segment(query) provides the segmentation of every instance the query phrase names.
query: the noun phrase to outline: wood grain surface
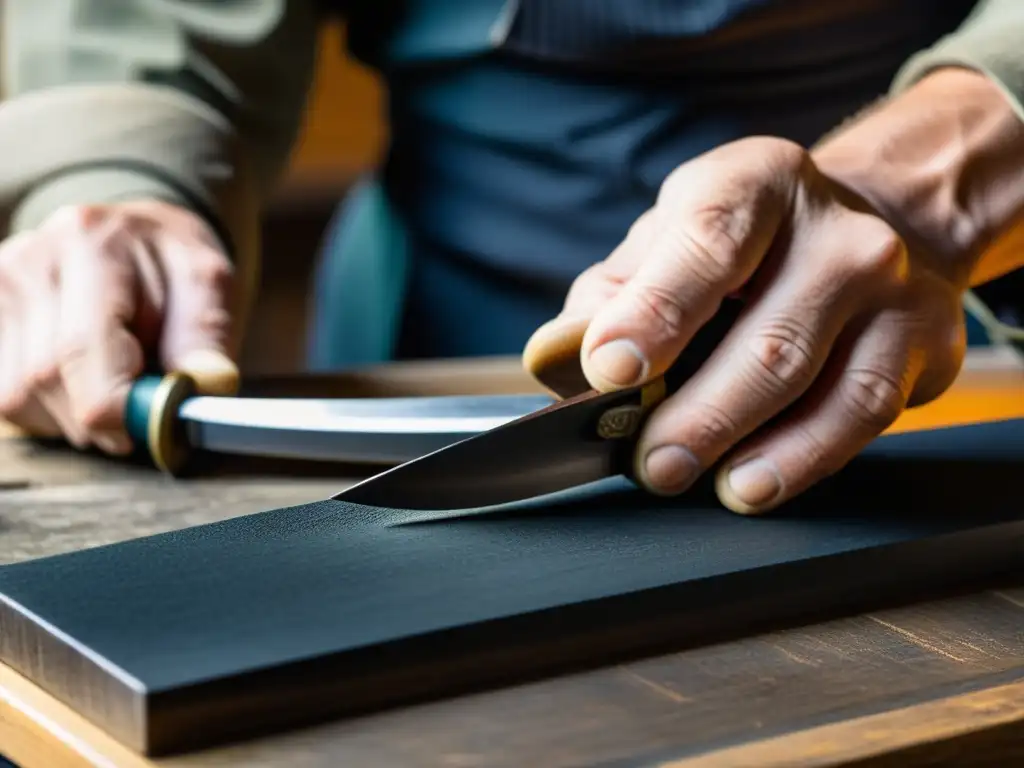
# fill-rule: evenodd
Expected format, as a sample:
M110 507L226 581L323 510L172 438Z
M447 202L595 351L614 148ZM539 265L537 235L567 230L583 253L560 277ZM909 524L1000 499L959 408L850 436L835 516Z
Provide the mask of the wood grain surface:
M1024 574L992 589L762 634L590 672L305 729L163 761L142 761L9 670L0 669L0 749L25 768L77 766L288 766L292 768L345 765L475 766L680 764L688 767L730 765L962 765L966 753L974 765L1014 765L1022 744L1024 656ZM0 443L0 472L12 489L0 492L0 562L14 562L324 497L354 478L294 480L259 477L212 478L178 483L114 462L9 440ZM981 397L948 396L933 407L934 418L993 418L1024 414L1024 401L1010 392L1024 381L1024 371L1007 368L1002 383ZM908 418L927 420L927 408Z

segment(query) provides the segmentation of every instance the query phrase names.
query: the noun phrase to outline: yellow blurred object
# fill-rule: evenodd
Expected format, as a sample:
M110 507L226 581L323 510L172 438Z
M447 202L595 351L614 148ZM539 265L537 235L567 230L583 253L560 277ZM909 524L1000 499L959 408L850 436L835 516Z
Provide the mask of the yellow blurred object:
M314 82L308 99L303 126L293 150L280 197L331 195L361 173L377 165L386 141L387 128L383 113L383 90L379 77L347 54L345 29L341 23L330 23L323 28L318 45L318 55Z
M888 432L900 432L949 425L1017 418L1024 418L1024 362L1010 357L1003 358L986 350L979 350L975 357L969 358L957 381L946 393L930 403L904 412Z

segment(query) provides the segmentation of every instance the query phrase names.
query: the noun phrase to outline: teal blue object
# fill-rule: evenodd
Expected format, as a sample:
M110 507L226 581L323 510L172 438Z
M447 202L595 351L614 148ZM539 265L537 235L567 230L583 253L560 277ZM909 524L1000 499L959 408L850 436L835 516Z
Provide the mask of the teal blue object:
M385 43L384 58L391 63L433 62L442 59L457 59L480 54L503 42L517 3L503 0L407 0L403 10L402 22Z
M403 0L399 3L376 0L344 0L342 13L347 20L349 49L357 59L376 69L389 69L448 60L464 59L484 54L504 44L519 0ZM395 5L400 6L400 22L395 24Z
M319 267L316 282L315 318L310 331L309 363L312 370L328 370L380 363L392 359L397 341L408 278L410 258L408 236L404 224L394 210L382 186L375 180L366 180L356 186L349 194L327 235L328 244Z
M126 430L136 449L148 451L148 443L149 421L154 395L163 378L159 376L143 376L135 382L129 392L125 406L124 417Z

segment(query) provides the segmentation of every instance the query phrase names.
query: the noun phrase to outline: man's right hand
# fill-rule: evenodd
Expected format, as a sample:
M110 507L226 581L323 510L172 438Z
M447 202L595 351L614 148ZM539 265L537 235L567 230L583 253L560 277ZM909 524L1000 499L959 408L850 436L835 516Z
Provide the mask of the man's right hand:
M72 207L57 211L37 229L17 234L0 244L0 417L36 437L64 437L79 449L92 445L109 454L124 454L132 449L122 421L125 398L133 381L151 362L164 370L190 372L203 392L225 395L237 389L239 373L233 360L237 338L231 315L233 267L208 226L197 215L168 203L142 202Z

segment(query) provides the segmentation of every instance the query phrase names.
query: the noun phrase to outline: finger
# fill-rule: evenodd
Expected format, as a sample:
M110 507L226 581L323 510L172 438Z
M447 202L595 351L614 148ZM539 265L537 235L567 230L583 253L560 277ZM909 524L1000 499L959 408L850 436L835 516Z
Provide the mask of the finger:
M635 273L646 257L653 239L658 232L656 212L653 208L644 212L629 229L624 239L607 258L593 265L580 274L569 289L560 318L575 319L583 318L591 319L609 300L615 296Z
M32 390L22 358L25 347L22 332L24 325L18 313L9 308L0 315L0 412L0 419L35 437L58 437L61 432Z
M572 397L589 389L589 384L584 376L580 363L580 351L584 334L589 321L585 318L570 320L551 321L537 329L527 342L522 355L523 366L530 375L554 394L562 398Z
M896 420L905 407L924 366L925 356L911 344L912 335L893 312L878 317L830 359L827 370L798 409L738 450L723 466L715 478L719 499L728 508L743 515L768 511L803 492L817 482L839 470Z
M70 401L64 387L60 369L58 344L60 303L59 288L55 270L48 269L37 277L39 285L33 292L35 296L25 313L25 336L27 349L26 364L27 375L36 399L48 417L48 435L56 436L63 434L69 443L79 448L87 447L89 440L84 428L74 420Z
M928 365L917 381L908 401L907 408L914 408L929 402L943 394L957 379L963 366L967 350L967 330L961 292L951 286L940 276L924 275L929 284L927 290L921 293L929 297L927 304L918 310L919 320L912 321L927 351Z
M138 289L132 242L134 236L120 219L89 210L78 212L79 220L62 231L60 244L58 358L61 377L75 422L84 429L89 441L108 453L123 454L131 451L131 443L124 429L123 412L128 392L133 381L142 371L145 362L141 345L129 329L136 311Z
M234 359L235 340L231 309L233 271L229 260L224 254L204 242L168 236L156 241L167 282L167 306L160 350L162 363L166 369L185 372L191 375L201 391L212 394L230 394L238 390L239 372Z
M37 278L42 272L41 266L45 260L45 255L32 248L32 238L28 233L10 238L0 246L0 283L3 296L0 300L0 417L35 437L58 437L61 431L37 396L36 382L32 375L31 360L34 350L34 340L29 331L29 320L41 296Z
M12 297L5 294L0 305L0 416L13 423L13 417L20 407L23 397L19 387L20 357L20 347L18 313Z
M560 314L541 326L532 334L524 349L523 356L524 367L534 378L561 397L569 397L589 389L590 384L583 372L581 357L584 336L591 320L600 308L616 295L644 258L646 248L655 230L654 210L650 209L640 216L631 227L626 236L608 258L589 267L573 281Z
M711 318L724 298L739 289L754 273L772 243L791 202L795 171L778 172L739 154L734 147L710 154L678 169L664 187L653 216L655 230L634 273L617 293L598 310L587 330L583 345L583 368L592 385L603 390L634 385L667 370L699 328Z
M873 299L900 270L905 254L900 240L881 221L852 213L843 222L827 218L798 230L790 239L788 255L776 261L770 281L753 294L753 302L698 372L651 415L638 443L636 476L648 489L665 494L685 492L704 469L714 464L740 441L771 420L804 395L821 372L840 333L855 314L862 311L866 298ZM823 254L818 264L806 256L809 252ZM848 239L857 236L855 246Z

